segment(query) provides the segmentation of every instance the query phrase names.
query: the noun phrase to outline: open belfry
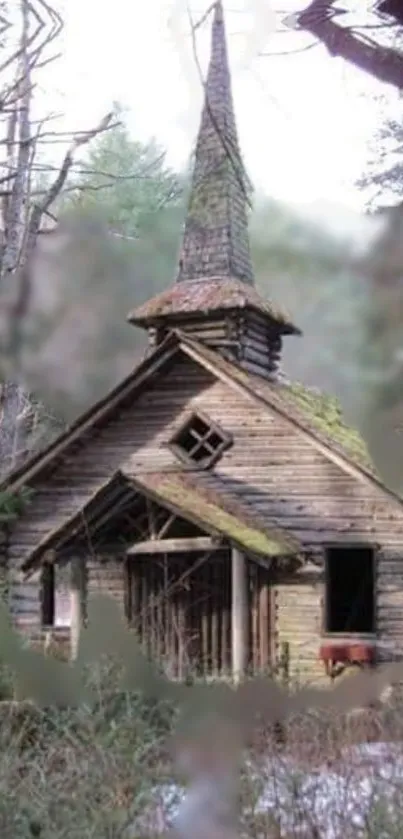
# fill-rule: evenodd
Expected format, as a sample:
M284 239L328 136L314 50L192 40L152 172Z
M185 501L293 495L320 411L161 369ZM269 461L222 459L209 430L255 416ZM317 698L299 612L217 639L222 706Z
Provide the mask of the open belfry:
M285 380L280 371L283 338L294 335L302 353L305 340L288 315L260 295L255 283L248 231L251 192L241 157L234 113L223 7L219 0L213 10L211 51L188 206L176 278L167 277L167 290L131 311L129 322L148 331L148 353L126 378L47 447L10 474L0 489L16 494L30 487L31 500L15 522L3 525L1 574L14 625L33 643L41 646L49 637L74 652L90 595L96 592L110 593L151 656L162 662L172 677L242 677L248 673L275 672L292 679L329 682L351 667L372 666L403 648L403 503L380 482L357 433L345 425L332 400Z

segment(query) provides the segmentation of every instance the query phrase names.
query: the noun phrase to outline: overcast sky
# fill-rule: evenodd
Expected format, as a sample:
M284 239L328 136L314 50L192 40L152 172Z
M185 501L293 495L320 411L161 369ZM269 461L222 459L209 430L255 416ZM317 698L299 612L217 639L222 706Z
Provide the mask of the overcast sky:
M384 109L383 96L389 108L397 98L395 92L338 59L331 58L321 46L309 47L311 41L298 33L276 34L282 15L270 12L268 0L226 0L225 7L237 120L245 161L254 184L273 196L298 203L325 202L358 208L363 202L353 185L365 167L370 142ZM200 113L202 92L198 68L190 35L186 0L119 0L103 4L96 0L64 0L66 24L63 41L64 57L43 80L47 104L65 112L65 124L72 128L88 128L105 113L116 98L128 107L130 128L136 138L145 139L153 135L167 150L170 162L177 168L187 164ZM197 32L197 55L201 70L205 70L209 41L208 24ZM304 0L272 0L272 6L286 12L302 6ZM197 20L209 4L209 0L188 0L192 15ZM260 57L258 53L301 50L290 55Z

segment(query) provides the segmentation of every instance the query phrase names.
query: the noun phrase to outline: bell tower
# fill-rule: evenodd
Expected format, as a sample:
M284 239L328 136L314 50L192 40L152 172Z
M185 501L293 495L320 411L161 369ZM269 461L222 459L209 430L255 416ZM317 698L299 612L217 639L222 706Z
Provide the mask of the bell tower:
M174 285L136 309L128 317L129 322L147 328L151 347L162 341L169 330L179 328L212 347L251 372L274 380L278 375L283 335L301 333L285 315L260 296L255 287L248 229L248 215L251 190L241 156L234 112L222 0L217 0L214 7L210 59L206 81L204 102L195 151L193 173L176 280Z

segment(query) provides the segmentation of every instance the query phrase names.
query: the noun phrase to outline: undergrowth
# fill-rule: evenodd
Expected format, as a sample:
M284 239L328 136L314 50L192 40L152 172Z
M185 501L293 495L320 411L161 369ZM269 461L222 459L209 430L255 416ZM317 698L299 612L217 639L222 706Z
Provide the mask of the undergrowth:
M15 839L88 839L142 839L162 835L183 792L176 784L168 745L177 717L177 710L166 702L146 700L142 695L114 690L113 666L89 674L96 693L95 705L66 710L40 709L30 702L18 703L9 698L0 702L0 836ZM279 738L279 730L257 730L245 756L241 787L241 824L238 839L400 839L403 814L403 723L400 706L342 718L311 712L289 720Z

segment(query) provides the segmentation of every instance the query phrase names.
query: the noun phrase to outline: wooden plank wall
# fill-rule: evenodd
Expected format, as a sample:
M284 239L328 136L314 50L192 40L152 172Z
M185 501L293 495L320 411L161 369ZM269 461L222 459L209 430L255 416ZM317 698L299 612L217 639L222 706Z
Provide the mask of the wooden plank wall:
M8 601L14 625L23 632L27 631L31 628L41 628L41 588L40 581L41 575L39 570L28 579L24 579L23 573L16 569L10 569L9 576L9 582Z
M95 556L92 556L87 559L87 591L88 597L98 594L107 594L113 598L118 605L122 615L125 611L125 598L126 594L125 583L125 575L124 560L120 557L115 559L111 558L106 559Z
M273 610L273 590L270 577L270 572L253 562L248 561L249 589L249 669L251 673L270 672L275 661L274 628L275 616Z
M377 553L377 627L380 640L379 649L379 657L381 661L398 660L403 660L403 551L397 546L385 546Z
M19 565L32 549L48 533L65 522L66 518L79 511L90 498L127 459L133 458L138 469L150 468L161 469L178 463L166 443L180 426L194 398L214 384L214 378L193 363L185 364L185 375L181 364L159 380L159 386L144 393L132 408L126 408L107 426L99 431L94 431L82 445L75 444L55 473L35 486L35 492L26 514L14 526L7 548L7 561L10 566Z
M218 318L205 318L201 319L187 320L184 329L189 336L214 348L227 345L229 337L228 330L228 324L224 317Z
M318 657L318 640L321 634L323 583L319 574L317 579L303 580L290 579L278 582L273 586L272 599L274 616L274 657L282 677L290 677L291 682L302 684L323 682L326 678L324 668ZM288 674L283 668L284 658L288 660Z
M262 315L247 313L240 321L240 362L242 366L253 374L257 374L271 380L275 379L279 364L282 342L281 337L274 326L269 331L267 321Z
M321 555L324 543L369 542L379 544L378 578L378 635L383 645L395 648L398 655L403 648L403 571L403 513L374 486L353 478L319 452L288 422L258 405L201 369L189 360L181 359L158 381L158 385L142 394L131 409L127 408L107 427L89 438L84 448L75 447L56 474L37 488L31 504L12 534L8 556L9 563L16 563L54 526L63 522L66 516L78 508L117 468L126 463L133 472L149 469L164 469L178 463L166 444L190 411L199 408L233 435L235 443L215 466L215 473L228 489L239 495L266 519L295 533L306 550ZM298 613L299 599L287 588L282 595L282 609L287 610L287 597ZM302 606L297 620L301 626L307 623L307 611ZM300 643L295 639L293 658L299 655ZM319 600L311 605L318 616L321 609Z
M42 644L47 636L52 636L57 640L69 642L70 632L68 626L42 627L41 600L41 574L39 570L28 579L24 579L20 571L13 570L9 575L9 605L14 626L32 642ZM121 559L111 560L102 560L97 557L91 557L87 563L87 591L89 596L97 593L110 594L117 602L124 613L125 586L124 565ZM59 592L66 598L65 573L56 583L59 587Z

